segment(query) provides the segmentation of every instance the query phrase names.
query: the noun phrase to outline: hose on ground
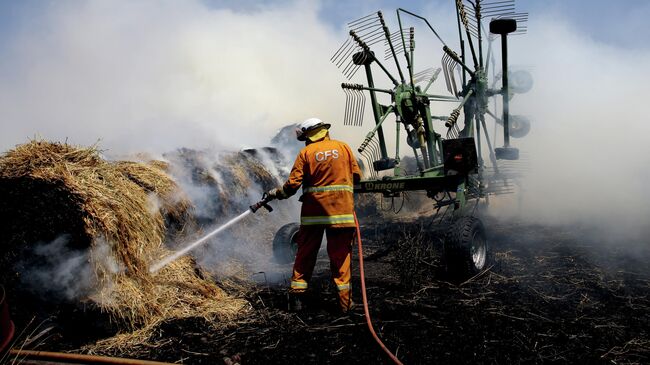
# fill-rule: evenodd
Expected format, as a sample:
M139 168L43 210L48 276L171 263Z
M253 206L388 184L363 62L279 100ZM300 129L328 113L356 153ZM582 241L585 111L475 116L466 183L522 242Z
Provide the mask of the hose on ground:
M394 363L399 365L403 365L401 361L388 349L378 336L375 331L370 317L369 308L366 291L364 269L363 260L362 243L358 219L357 218L355 213L354 215L356 228L356 234L358 245L359 264L361 287L362 296L365 316L368 327L373 337L382 349L391 359Z
M36 351L17 349L10 350L10 354L18 359L18 364L27 360L34 360L46 362L59 362L64 361L69 363L86 364L125 365L171 365L170 363L166 363L146 360L130 359L89 355L69 353L48 352L44 351Z

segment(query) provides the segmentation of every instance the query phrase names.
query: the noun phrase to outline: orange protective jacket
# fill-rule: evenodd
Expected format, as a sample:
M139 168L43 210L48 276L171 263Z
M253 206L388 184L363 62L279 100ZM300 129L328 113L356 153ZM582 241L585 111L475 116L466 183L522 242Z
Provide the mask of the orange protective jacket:
M299 152L292 169L288 180L282 187L287 196L295 194L302 184L303 188L301 218L301 225L326 225L334 227L355 227L354 216L353 184L361 179L361 171L349 146L343 142L330 139L328 135L322 139L308 144Z

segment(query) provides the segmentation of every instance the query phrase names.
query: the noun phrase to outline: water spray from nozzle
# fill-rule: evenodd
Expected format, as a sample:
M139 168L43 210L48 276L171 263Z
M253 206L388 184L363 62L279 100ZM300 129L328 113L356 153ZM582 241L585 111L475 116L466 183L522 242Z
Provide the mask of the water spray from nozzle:
M249 209L226 223L180 250L166 257L150 266L149 273L154 274L167 265L179 258L183 256L196 247L208 241L212 237L243 219L250 214L255 212L263 207L272 213L273 209L268 203L275 199L264 192L262 200L250 206Z

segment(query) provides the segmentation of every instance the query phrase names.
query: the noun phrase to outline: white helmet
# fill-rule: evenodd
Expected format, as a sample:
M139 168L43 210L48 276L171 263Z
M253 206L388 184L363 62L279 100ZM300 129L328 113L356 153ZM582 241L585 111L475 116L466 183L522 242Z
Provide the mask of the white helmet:
M309 118L299 124L296 130L296 136L299 141L305 141L307 137L308 132L313 131L322 127L329 129L332 124L325 123L321 120L317 118Z

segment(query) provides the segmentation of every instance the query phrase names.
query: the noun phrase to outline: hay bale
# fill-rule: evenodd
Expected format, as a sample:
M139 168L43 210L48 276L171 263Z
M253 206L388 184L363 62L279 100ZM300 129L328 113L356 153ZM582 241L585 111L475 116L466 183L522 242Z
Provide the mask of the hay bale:
M197 150L183 148L163 155L170 163L170 173L183 181L182 185L186 190L195 192L194 200L198 206L194 216L201 225L211 225L223 219L227 219L246 210L251 203L259 200L263 192L278 186L283 182L282 171L270 171L270 167L282 165L275 159L280 159L280 155L264 150L249 150L238 152L220 152ZM269 161L265 161L264 154L266 154Z
M194 206L184 192L181 191L173 180L167 174L169 167L168 162L156 160L151 160L146 164L129 161L119 161L114 163L116 168L132 181L144 189L149 195L151 205L150 209L154 211L159 210L165 220L165 225L167 229L167 239L176 239L180 236L197 229L194 219Z
M32 141L7 152L0 157L0 234L1 271L4 277L17 277L15 262L22 248L41 242L49 242L66 233L70 247L88 251L88 262L94 274L92 291L85 298L120 322L134 328L169 318L192 316L215 317L232 317L244 306L244 301L230 298L214 283L204 278L189 258L180 259L163 269L154 278L148 273L150 263L171 253L162 245L168 230L167 221L185 227L190 221L192 205L178 191L177 186L163 170L153 166L130 162L110 162L103 159L95 147L87 148L43 141Z

